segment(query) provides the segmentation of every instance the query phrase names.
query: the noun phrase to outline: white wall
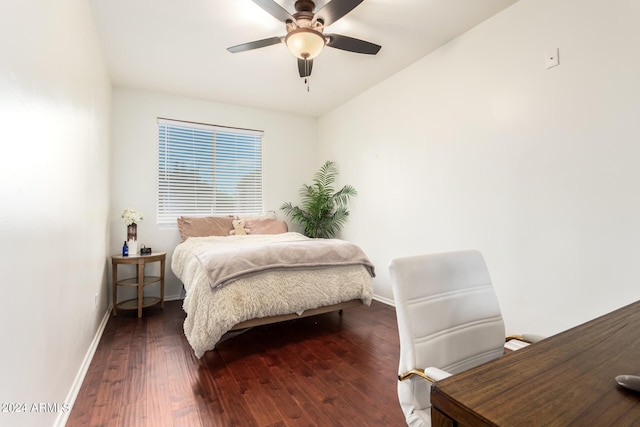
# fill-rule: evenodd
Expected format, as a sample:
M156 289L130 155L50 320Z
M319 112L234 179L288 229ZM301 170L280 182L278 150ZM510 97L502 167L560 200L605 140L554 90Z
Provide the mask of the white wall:
M473 248L483 251L496 287L509 332L555 333L640 298L638 263L640 256L640 126L640 61L639 2L630 0L523 0L362 95L319 119L320 158L332 158L341 165L341 181L355 185L360 193L352 205L353 215L344 236L361 244L377 266L376 294L392 301L387 269L391 258L421 253ZM560 50L560 67L544 68L544 52L557 46Z
M0 402L25 404L26 413L0 413L0 425L33 426L51 425L65 416L59 412L31 413L31 404L68 404L73 396L73 385L107 309L106 264L109 192L108 185L110 88L89 6L82 0L3 0L0 4L0 119L2 154L0 158L0 266L3 303L0 312L0 336L2 340L0 355Z
M119 253L126 236L126 227L119 221L123 208L130 207L144 213L144 219L138 226L138 242L150 247L155 251L164 251L168 253L166 273L166 295L170 298L178 298L182 286L169 268L171 255L180 238L177 227L161 228L156 225L157 151L158 144L157 117L264 131L264 149L263 166L264 174L265 210L276 211L277 216L283 219L279 206L286 201L295 201L300 184L309 180L317 163L317 120L311 118L169 95L116 87L113 94L112 158L111 173L110 253Z

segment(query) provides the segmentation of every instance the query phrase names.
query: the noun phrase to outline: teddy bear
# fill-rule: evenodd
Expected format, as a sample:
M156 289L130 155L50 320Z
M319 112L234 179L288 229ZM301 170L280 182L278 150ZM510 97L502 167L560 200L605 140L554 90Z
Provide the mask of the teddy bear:
M229 233L231 235L246 235L250 233L250 229L245 228L244 225L245 224L243 220L238 218L232 220L232 224L233 228Z

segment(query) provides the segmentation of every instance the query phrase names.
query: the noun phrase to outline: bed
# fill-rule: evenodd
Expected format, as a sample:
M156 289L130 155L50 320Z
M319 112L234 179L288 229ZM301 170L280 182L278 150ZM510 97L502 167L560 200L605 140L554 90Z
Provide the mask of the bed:
M369 305L372 298L372 278L375 274L373 265L358 246L336 239L310 239L298 233L288 231L285 222L260 218L259 222L246 221L250 235L228 235L231 225L230 220L215 218L216 226L200 231L179 226L183 240L174 251L171 264L172 271L184 285L185 293L183 308L186 313L184 328L185 336L199 359L207 351L212 350L221 339L234 331L260 325L338 310L357 305ZM330 255L317 255L327 250L334 253ZM201 219L188 219L193 224Z

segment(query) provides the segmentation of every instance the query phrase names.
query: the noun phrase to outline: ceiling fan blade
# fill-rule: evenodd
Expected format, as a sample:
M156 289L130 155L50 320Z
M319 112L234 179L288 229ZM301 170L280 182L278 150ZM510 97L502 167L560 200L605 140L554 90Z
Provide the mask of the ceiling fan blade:
M375 55L382 48L379 45L347 36L336 34L325 34L329 40L326 45L334 48L357 53Z
M343 17L344 16L360 4L364 0L332 0L314 14L313 23L319 19L327 26Z
M307 60L302 59L298 58L298 68L300 77L302 78L310 76L311 74L313 63L313 59Z
M264 39L250 42L234 46L227 48L228 52L236 53L256 49L265 47L277 44L282 42L282 37L272 37L270 38Z
M252 0L252 1L274 17L279 20L286 23L287 21L296 22L295 18L288 12L277 3L273 0Z

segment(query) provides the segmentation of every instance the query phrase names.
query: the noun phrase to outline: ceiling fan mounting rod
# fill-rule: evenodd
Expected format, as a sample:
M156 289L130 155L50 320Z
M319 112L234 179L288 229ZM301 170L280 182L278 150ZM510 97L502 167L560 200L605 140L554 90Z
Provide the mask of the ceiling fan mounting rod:
M312 13L315 7L315 3L311 0L297 0L295 3L295 8L297 12L310 12Z
M322 31L324 23L321 19L316 19L314 12L315 5L312 0L297 0L295 4L296 14L295 12L292 16L296 21L287 20L286 23L289 31L293 28L299 28L303 27L316 29Z

